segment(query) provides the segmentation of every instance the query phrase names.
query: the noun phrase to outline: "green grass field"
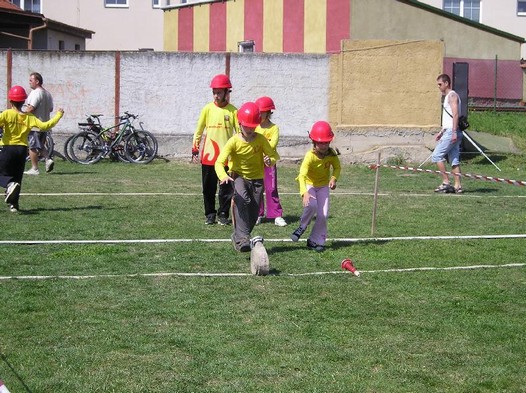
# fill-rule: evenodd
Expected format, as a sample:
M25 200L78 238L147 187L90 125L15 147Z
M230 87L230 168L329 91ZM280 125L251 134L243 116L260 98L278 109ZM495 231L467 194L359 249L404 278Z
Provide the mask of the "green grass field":
M330 198L329 238L327 251L318 254L305 248L305 239L295 244L287 240L302 212L295 179L298 165L279 164L279 187L288 227L281 228L266 222L252 232L265 237L273 274L263 277L250 276L248 255L234 252L229 240L232 227L204 226L199 165L157 160L145 166L108 162L85 166L58 161L54 173L24 178L20 214L0 211L0 317L0 375L11 392L358 392L526 392L524 323L526 312L525 238L500 236L526 234L526 187L463 178L464 195L439 195L432 192L440 182L438 175L380 168L378 208L375 235L371 236L375 172L364 165L344 166L338 187ZM526 181L526 160L521 156L493 157L503 170L499 172L481 156L463 163L463 172ZM341 269L340 261L350 257L362 273L359 278ZM394 241L392 237L412 237Z

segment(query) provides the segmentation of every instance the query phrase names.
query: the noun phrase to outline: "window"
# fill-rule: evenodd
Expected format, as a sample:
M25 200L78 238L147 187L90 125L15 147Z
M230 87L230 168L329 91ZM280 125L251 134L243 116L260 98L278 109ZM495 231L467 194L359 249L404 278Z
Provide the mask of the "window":
M59 48L57 49L61 50L65 50L65 42L63 40L59 40L58 45Z
M160 8L160 0L152 0L152 8Z
M41 1L39 0L9 0L11 3L23 9L23 10L35 13L42 13L41 6Z
M443 10L461 16L476 22L480 22L480 16L481 0L444 0L443 5Z
M105 0L105 7L119 7L123 8L128 7L128 0Z
M517 9L517 15L526 15L526 0L518 0Z

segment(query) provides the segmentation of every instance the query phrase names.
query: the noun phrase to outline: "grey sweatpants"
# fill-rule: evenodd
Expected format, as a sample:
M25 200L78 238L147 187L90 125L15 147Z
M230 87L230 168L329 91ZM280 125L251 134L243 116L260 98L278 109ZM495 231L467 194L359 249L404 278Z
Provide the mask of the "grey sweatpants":
M234 197L233 195L234 205L233 212L235 225L234 229L233 240L238 249L242 246L250 243L251 232L254 227L258 217L259 211L259 206L261 201L263 189L263 179L250 180L237 176L234 181Z

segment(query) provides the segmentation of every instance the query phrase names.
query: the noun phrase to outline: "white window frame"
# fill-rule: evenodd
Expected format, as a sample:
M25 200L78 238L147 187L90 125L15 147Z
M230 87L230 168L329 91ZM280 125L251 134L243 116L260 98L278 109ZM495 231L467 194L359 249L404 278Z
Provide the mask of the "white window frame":
M459 6L459 14L456 14L456 13L446 9L445 4L446 0L443 0L443 4L442 8L443 10L468 19L464 14L465 8L465 0L458 0ZM480 23L482 19L482 6L483 0L479 0L479 20L475 20L475 22L479 22Z
M526 0L518 0L517 3L517 15L520 16L526 16ZM521 4L523 4L524 11L520 11L519 8L519 4L523 3Z
M15 3L15 1L13 0L7 0L11 3L16 5L22 9L22 10L26 10L25 9L26 4L30 3L32 7L33 3L33 0L20 0ZM42 10L43 6L43 0L40 0L40 8L38 11L28 10L30 12L36 13L43 14Z
M161 0L152 0L152 8L160 8L161 6Z
M125 4L108 4L108 1L113 1L111 0L104 0L105 9L106 8L129 8L129 0L124 0L125 2ZM115 1L117 0L113 0Z

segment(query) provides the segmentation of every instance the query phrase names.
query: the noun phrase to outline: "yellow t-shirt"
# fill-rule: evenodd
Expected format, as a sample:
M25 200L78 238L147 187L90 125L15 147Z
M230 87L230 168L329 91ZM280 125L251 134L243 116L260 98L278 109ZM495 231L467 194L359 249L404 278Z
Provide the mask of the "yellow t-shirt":
M14 109L9 109L0 113L0 127L3 128L2 143L4 145L17 145L28 146L28 135L32 128L36 128L40 131L45 131L54 127L63 116L63 112L57 112L53 118L48 121L43 122L34 115L30 113L21 113Z
M311 150L307 152L301 165L299 175L297 179L299 181L300 195L303 195L307 190L307 184L317 187L327 186L332 178L337 180L340 175L341 167L338 156L334 150L330 149L328 155L322 158L320 158ZM332 176L331 173L331 167L332 169Z
M266 128L262 128L261 126L257 126L255 130L257 132L265 136L265 137L269 142L269 143L274 150L276 151L279 140L279 128L276 124L272 124L270 127Z
M201 155L201 163L204 165L214 165L221 150L228 140L236 133L238 128L237 123L237 108L230 104L223 107L219 107L213 102L211 102L202 109L193 138L193 148L198 150L202 143ZM206 136L201 144L201 139L206 128Z
M258 179L263 179L264 175L264 166L263 155L268 155L273 166L280 156L275 151L263 135L256 133L254 139L250 142L245 142L242 138L241 134L237 134L230 138L221 151L215 165L215 170L218 176L221 181L225 179L227 175L222 164L230 157L229 164L230 170L243 178L251 180Z

